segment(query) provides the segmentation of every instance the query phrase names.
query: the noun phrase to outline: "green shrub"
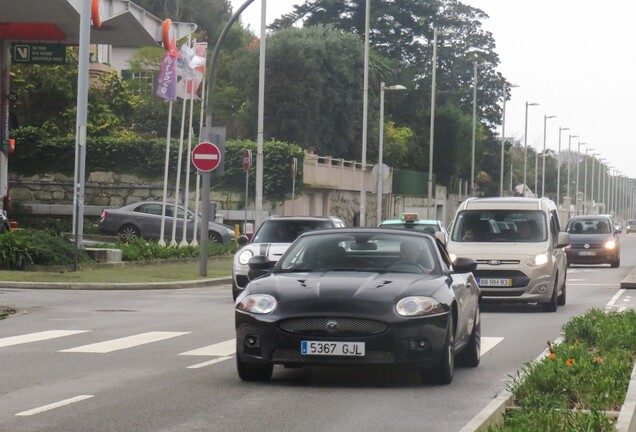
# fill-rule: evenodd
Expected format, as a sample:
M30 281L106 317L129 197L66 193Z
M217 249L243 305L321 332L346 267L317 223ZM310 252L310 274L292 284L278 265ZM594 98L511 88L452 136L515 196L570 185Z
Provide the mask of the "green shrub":
M74 244L70 242L54 231L40 230L14 230L0 236L0 267L11 269L23 269L27 264L46 265L69 265L74 263L75 257ZM84 251L80 250L78 254L78 258L80 262L86 262L90 260Z

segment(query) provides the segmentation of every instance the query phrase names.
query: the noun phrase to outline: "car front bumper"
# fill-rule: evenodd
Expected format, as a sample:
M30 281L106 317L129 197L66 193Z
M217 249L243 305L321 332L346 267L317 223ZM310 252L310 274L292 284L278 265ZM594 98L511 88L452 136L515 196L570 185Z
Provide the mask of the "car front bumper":
M449 313L431 317L400 319L390 323L367 318L345 317L303 317L269 321L267 317L240 312L236 312L237 354L243 362L254 364L280 364L290 366L315 365L391 365L406 364L421 368L427 368L438 364L441 358L445 341ZM301 341L312 341L337 342L365 342L365 356L301 355ZM337 324L345 321L356 322L353 326L358 330L349 330L343 334L331 333L327 330L325 324L331 322ZM381 330L371 334L364 330L370 325ZM248 343L256 338L259 346ZM299 325L288 325L292 322L304 323ZM303 324L308 321L314 324Z
M617 262L620 257L620 250L614 249L592 248L588 249L568 248L566 252L568 264L609 264Z

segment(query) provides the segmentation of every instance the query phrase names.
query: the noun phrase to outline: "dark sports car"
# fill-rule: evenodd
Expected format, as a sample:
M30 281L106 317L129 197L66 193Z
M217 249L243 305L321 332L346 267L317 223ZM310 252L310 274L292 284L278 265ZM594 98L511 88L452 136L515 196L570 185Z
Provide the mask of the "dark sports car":
M479 288L471 272L476 268L476 261L458 257L452 265L444 246L432 236L426 233L374 228L338 229L308 232L299 237L274 266L263 254L250 259L250 283L236 300L237 366L239 377L246 381L264 381L270 379L275 364L293 367L309 365L411 365L421 370L423 379L447 384L452 381L456 354L467 366L478 366L480 359L480 331Z

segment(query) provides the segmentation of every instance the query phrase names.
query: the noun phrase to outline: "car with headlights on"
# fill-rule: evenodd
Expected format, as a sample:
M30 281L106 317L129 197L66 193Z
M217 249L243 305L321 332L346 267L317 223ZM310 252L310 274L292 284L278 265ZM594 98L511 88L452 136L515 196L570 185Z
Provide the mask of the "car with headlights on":
M447 384L452 381L456 361L475 368L480 361L481 326L479 302L480 290L471 272L477 265L473 259L457 258L452 265L443 243L428 233L376 228L344 228L309 232L300 236L277 263L273 263L264 255L251 257L249 264L251 280L235 302L236 358L238 375L244 381L265 381L271 378L274 364L289 367L314 366L384 366L407 365L419 370L423 380Z
M618 235L621 231L616 228L610 215L578 215L572 217L569 221L566 229L570 236L570 245L566 250L568 265L577 264L610 264L611 268L616 268L620 266L620 244Z
M628 221L625 228L625 233L627 234L631 233L636 232L636 220L628 220Z
M256 255L265 255L270 261L275 262L280 258L294 240L303 233L317 229L340 228L346 225L341 219L332 216L326 217L300 216L270 216L260 226L251 239L244 235L239 236L238 241L241 248L234 254L232 270L232 292L234 300L243 291L250 279L248 263L249 259Z
M140 201L117 208L105 208L97 225L100 232L107 235L116 235L122 242L128 242L137 237L155 240L160 238L162 219L162 209L163 203L159 201ZM177 243L183 238L183 224L185 215L186 229L186 240L191 241L193 237L195 213L181 206L177 206L176 214L177 224L175 232ZM234 240L234 228L210 220L208 227L209 241L220 243L227 243ZM172 230L175 212L175 205L168 203L165 208L164 229L164 239L170 239L172 235ZM198 223L202 220L198 216ZM197 237L199 228L197 227Z

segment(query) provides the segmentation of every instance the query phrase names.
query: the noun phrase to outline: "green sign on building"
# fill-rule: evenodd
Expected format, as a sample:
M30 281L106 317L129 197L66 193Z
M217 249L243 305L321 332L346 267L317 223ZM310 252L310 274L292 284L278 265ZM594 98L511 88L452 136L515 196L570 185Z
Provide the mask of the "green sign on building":
M66 63L66 44L50 43L12 43L11 50L12 62L19 64L34 64L57 65Z

